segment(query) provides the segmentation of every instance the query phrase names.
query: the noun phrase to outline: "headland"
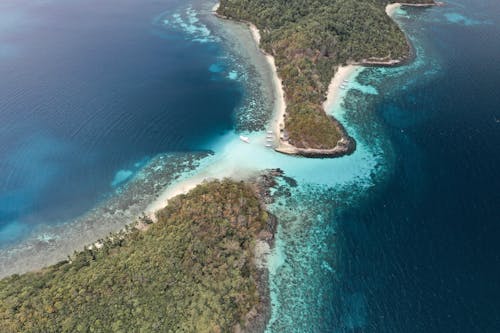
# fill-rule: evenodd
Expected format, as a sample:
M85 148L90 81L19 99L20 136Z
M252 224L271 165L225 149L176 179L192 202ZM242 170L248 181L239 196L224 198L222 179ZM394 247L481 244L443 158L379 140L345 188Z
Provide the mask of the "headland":
M275 150L282 153L310 157L337 157L350 154L355 150L356 144L354 140L337 120L327 113L326 107L332 103L347 73L351 72L353 66L397 66L411 57L411 46L404 34L390 17L393 11L402 4L389 4L385 7L359 3L343 4L347 8L341 8L334 14L332 8L338 6L325 3L302 12L291 2L287 8L281 8L279 3L270 1L265 10L276 15L261 15L262 6L252 1L244 4L240 1L227 1L223 0L212 9L219 18L236 20L247 23L257 45L261 48L273 73L273 83L276 99L273 123L273 129L276 134L277 143ZM330 31L326 28L321 29L321 24L327 25L347 20L354 22L349 32L342 32L346 27L335 27ZM420 6L431 6L437 4L432 0L423 0L411 5ZM359 16L364 16L374 20L375 24L364 26ZM368 12L361 15L361 10ZM290 18L282 12L289 14Z
M145 218L135 226L114 234L54 265L38 271L13 276L0 280L0 330L5 333L36 331L53 332L108 331L111 326L113 331L168 331L175 327L176 331L199 332L241 332L247 330L254 332L263 330L269 315L269 301L267 287L267 270L259 262L261 254L255 252L255 244L264 243L271 245L276 227L276 219L266 211L262 197L276 172L247 183L225 180L206 182L194 188L187 194L179 195L171 199L168 206L157 212L155 223Z

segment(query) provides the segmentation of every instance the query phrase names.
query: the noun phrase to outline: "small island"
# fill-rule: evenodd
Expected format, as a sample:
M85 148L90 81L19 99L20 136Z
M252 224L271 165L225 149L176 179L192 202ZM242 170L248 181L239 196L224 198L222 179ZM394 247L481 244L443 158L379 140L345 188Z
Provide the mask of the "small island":
M187 194L171 198L167 207L157 213L157 223L143 219L136 227L108 237L71 256L67 260L37 272L11 276L0 281L0 331L4 333L20 332L227 332L248 329L255 331L265 323L267 272L256 264L254 252L256 241L270 241L274 232L274 218L268 214L260 200L258 185L222 180L201 184Z
M386 7L391 3L383 0L340 1L316 0L306 2L295 0L285 1L271 0L267 1L255 0L221 0L216 12L221 17L250 23L256 40L267 55L271 57L271 65L275 66L279 80L278 84L285 101L277 130L280 143L276 150L284 153L301 155L311 157L336 157L352 153L355 148L355 142L336 119L326 114L323 106L332 78L341 66L350 64L369 65L397 65L411 56L411 48L404 34L398 26L386 13ZM418 5L434 5L434 0L410 0Z

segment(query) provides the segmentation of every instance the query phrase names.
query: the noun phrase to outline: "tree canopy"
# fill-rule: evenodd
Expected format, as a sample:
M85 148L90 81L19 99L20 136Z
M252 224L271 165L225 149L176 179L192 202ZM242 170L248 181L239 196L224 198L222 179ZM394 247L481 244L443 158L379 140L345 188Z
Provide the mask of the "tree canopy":
M253 248L255 236L266 224L268 216L252 189L246 184L226 180L211 182L198 186L188 194L172 199L167 207L158 213L158 222L153 224L144 232L133 228L102 241L102 248L86 249L73 255L69 260L47 268L42 271L13 276L0 280L0 331L4 333L17 332L229 332L238 324L244 324L246 314L260 302L256 282L256 271L253 261Z
M259 28L262 37L261 46L265 51L274 56L279 74L282 79L287 105L287 117L284 124L291 143L300 148L317 148L326 149L335 147L342 135L330 117L326 115L322 107L329 84L338 66L351 62L361 63L372 60L382 61L405 58L409 53L409 48L404 34L384 11L388 1L378 0L221 0L218 13L225 17L252 22ZM419 3L432 3L432 0L414 0Z

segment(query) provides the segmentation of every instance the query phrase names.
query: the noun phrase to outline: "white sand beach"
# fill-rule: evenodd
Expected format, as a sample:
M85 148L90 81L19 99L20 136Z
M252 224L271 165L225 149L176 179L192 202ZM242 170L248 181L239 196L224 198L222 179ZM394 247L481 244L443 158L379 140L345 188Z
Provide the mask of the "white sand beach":
M186 194L192 189L203 182L206 178L197 176L198 177L193 177L169 187L156 198L146 209L146 215L152 220L156 223L156 212L157 212L167 206L169 200L174 197L181 194Z
M324 111L330 110L332 106L336 104L341 96L341 88L342 84L349 80L356 71L356 70L362 66L356 65L348 65L346 66L342 66L337 69L337 71L332 79L330 84L328 88L327 98L323 104Z
M392 17L392 16L397 9L401 7L402 4L400 3L391 3L393 4L388 4L385 9L386 12L388 16Z
M281 140L280 132L284 127L284 119L286 112L286 104L284 96L284 92L281 79L278 74L276 65L274 57L269 54L265 52L261 48L261 50L265 56L273 75L273 86L275 94L275 99L272 122L272 129L274 132L279 146L284 146L289 145ZM260 47L260 42L261 38L260 33L257 27L253 24L249 24L249 28L251 32L253 38L257 46Z

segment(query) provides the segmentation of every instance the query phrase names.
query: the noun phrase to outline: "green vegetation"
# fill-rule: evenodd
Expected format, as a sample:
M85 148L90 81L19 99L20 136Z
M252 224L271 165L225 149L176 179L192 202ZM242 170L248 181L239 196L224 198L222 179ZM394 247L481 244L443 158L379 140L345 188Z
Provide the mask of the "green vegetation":
M0 332L231 332L235 325L244 323L246 314L259 303L252 249L256 234L265 227L268 217L252 189L247 185L226 180L207 183L199 186L186 195L182 195L171 200L168 206L158 214L158 222L150 225L149 230L141 231L132 228L105 241L100 250L85 250L74 255L70 259L39 272L11 276L0 281Z
M229 18L252 22L259 28L262 36L261 47L267 52L274 56L279 74L282 79L287 103L287 116L285 126L292 144L300 148L333 148L342 135L332 119L327 116L321 107L330 82L338 65L355 62L359 63L407 58L409 50L404 34L384 12L388 1L378 0L221 0L218 13ZM420 3L432 3L432 0L414 0Z

